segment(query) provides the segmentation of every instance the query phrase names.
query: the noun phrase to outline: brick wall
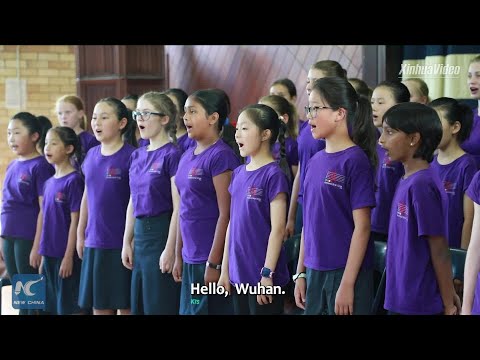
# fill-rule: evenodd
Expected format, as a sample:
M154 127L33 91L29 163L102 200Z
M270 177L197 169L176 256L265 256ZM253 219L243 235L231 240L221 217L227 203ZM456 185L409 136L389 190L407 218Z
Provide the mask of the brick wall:
M7 128L10 118L19 111L27 111L37 115L45 115L51 119L53 126L57 125L57 121L54 108L56 99L65 94L76 94L76 75L74 50L73 46L59 45L54 46L42 45L31 46L25 45L0 45L0 190L3 185L6 167L14 156L7 143ZM15 78L18 76L26 81L27 89L27 96L26 103L22 109L7 109L5 102L5 82L7 78ZM17 62L19 66L19 74L17 74Z

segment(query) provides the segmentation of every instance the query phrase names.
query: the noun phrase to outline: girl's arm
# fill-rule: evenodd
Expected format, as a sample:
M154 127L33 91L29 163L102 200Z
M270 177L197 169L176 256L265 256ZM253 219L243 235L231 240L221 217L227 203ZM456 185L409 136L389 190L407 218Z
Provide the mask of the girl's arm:
M29 260L30 266L36 269L41 265L42 256L38 253L43 224L43 196L38 196L39 206L39 213L37 218L36 231L34 240Z
M270 214L271 230L268 243L264 267L268 268L274 272L278 261L283 244L283 239L284 237L287 201L286 193L281 192L277 195L270 204ZM257 301L259 305L272 303L273 299L273 295L257 295ZM262 277L260 283L264 286L273 286L273 278Z
M295 223L297 208L297 203L299 191L300 183L300 167L301 165L299 161L297 171L294 175L295 176L292 188L292 192L290 202L286 227L285 231L284 240L285 240L294 235L295 229ZM292 169L293 172L293 166Z
M77 242L76 246L78 255L80 259L83 259L83 254L85 238L85 232L87 224L88 218L88 211L87 188L86 183L84 191L82 198L79 217L79 221L77 231Z
M174 183L175 181L175 175L171 179L171 192L172 196L173 210L169 227L169 231L167 240L165 248L162 253L160 259L159 263L160 269L163 273L170 273L172 272L175 260L175 249L176 244L177 228L179 201L180 201L178 192L176 187Z
M220 277L218 283L219 286L223 286L228 293L229 294L231 294L231 290L229 274L229 251L230 229L230 222L229 222L226 233L224 249L223 256L221 271Z
M470 315L471 313L478 274L480 270L480 205L474 202L474 215L471 239L470 244L468 248L465 265L464 276L463 302L462 311L462 315Z
M74 253L76 248L77 238L77 229L79 221L79 211L75 212L71 212L71 221L69 229L67 247L59 269L59 276L62 278L66 278L72 275L73 269L73 263Z
M213 177L213 182L215 189L217 198L217 202L219 210L219 217L217 222L212 247L209 256L208 261L212 264L218 265L222 263L226 232L227 227L230 219L230 194L228 189L231 179L232 171L228 170L218 175ZM205 276L205 284L218 281L221 272L206 265Z
M133 255L132 242L134 234L134 221L135 221L133 209L133 205L131 195L129 201L127 208L126 214L125 227L123 239L122 254L121 253L122 261L123 265L127 268L131 270L133 269Z
M450 252L446 238L442 236L429 236L428 238L429 242L431 257L444 307L444 315L455 315L461 311L457 306L459 301L454 289L453 282L452 265L451 263Z
M298 165L292 165L291 168L292 174L295 179L297 172L298 174Z
M473 219L474 213L474 204L472 200L464 193L463 206L464 220L462 230L461 245L461 249L467 250L468 248L472 232Z
M295 299L296 306L304 310L305 310L306 298L306 288L307 290L306 278L302 277L298 277L295 283L294 295ZM306 268L304 264L305 251L304 242L304 232L302 227L300 243L298 263L297 266L297 274L306 273Z
M175 260L172 272L173 277L176 282L182 282L183 260L182 255L183 241L180 228L179 210L176 216L176 231L175 254ZM171 184L172 188L172 199L174 193L179 194L178 189L173 181ZM180 199L180 195L178 198Z
M339 288L336 295L335 304L335 313L338 315L353 315L354 288L355 284L361 266L363 262L366 250L368 245L370 234L370 228L371 222L370 217L371 211L370 207L366 207L353 210L354 229L349 250L346 266Z

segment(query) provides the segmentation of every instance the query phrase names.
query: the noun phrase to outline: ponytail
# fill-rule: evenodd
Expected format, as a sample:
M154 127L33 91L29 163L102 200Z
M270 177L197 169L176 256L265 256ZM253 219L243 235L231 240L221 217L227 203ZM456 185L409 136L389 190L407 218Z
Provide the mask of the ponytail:
M40 134L38 142L38 146L40 147L41 153L42 155L44 150L46 137L48 130L52 128L52 124L50 120L46 116L40 115L36 117L38 121L40 126Z
M133 119L133 115L132 110L131 110L127 108L127 125L125 126L125 130L123 133L123 141L135 147L139 146L138 142L136 138L136 123Z
M289 184L293 182L293 174L287 160L286 156L285 135L287 131L287 126L279 116L278 120L279 124L278 141L280 145L280 156L279 165L282 171L284 172L287 177Z
M362 96L357 96L357 107L353 121L351 137L354 143L363 149L369 159L372 166L376 169L378 162L378 156L376 150L376 129L372 120L372 108L368 99Z

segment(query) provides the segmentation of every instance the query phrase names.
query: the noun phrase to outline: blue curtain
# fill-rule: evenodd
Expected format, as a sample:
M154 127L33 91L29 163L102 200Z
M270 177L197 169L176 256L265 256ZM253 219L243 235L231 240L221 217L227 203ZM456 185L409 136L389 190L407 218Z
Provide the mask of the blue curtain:
M477 102L470 99L470 95L467 84L467 79L468 67L471 59L480 53L480 45L406 45L403 49L403 59L401 73L400 73L402 80L409 78L420 78L426 82L429 88L429 95L432 100L444 96L455 98L466 102L473 107L476 107Z

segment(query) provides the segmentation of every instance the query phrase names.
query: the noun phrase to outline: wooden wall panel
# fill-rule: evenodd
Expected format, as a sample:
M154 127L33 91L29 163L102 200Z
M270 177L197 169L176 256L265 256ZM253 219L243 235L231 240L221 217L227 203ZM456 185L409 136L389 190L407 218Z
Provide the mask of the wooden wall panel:
M106 97L115 96L116 92L117 82L114 80L99 80L95 81L84 81L79 84L79 91L84 102L86 107L88 127L90 128L90 122L95 104L101 99Z
M348 77L355 77L362 78L363 66L363 51L361 45L325 45L319 46L297 45L248 45L193 45L189 46L177 45L169 45L164 47L167 55L169 72L168 77L169 87L181 87L188 93L204 88L215 87L224 89L231 98L232 108L231 119L235 122L239 111L242 107L255 102L262 96L268 94L269 88L272 82L278 79L286 77L290 78L297 86L297 107L302 110L308 101L305 90L306 79L309 67L316 61L328 59L338 61L347 71ZM298 112L303 118L303 111Z
M126 54L126 69L128 69L128 77L133 78L136 76L141 76L163 77L165 64L164 61L164 46L137 45L128 46L128 50Z
M90 118L94 107L97 101L104 97L112 96L120 99L129 94L136 94L140 95L150 90L163 91L167 86L165 74L165 53L163 45L90 45L86 46L76 46L75 51L77 63L77 93L84 100L88 118Z
M77 77L90 77L107 76L115 74L117 70L115 62L115 46L111 45L100 46L92 45L77 46L78 65L77 63Z

